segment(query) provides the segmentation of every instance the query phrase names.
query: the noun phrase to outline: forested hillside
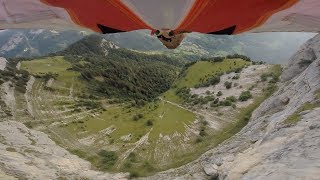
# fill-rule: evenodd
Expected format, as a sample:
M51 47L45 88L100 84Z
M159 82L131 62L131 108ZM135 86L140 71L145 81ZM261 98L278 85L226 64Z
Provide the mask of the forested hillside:
M89 93L94 95L117 98L122 100L126 100L130 99L144 101L150 101L169 89L177 75L179 70L183 66L184 62L176 59L170 58L164 55L150 55L120 48L116 46L111 42L105 40L99 36L93 35L87 37L71 46L65 50L52 55L64 55L65 59L72 64L71 70L79 72L81 74L80 78L89 84Z
M89 89L91 94L109 97L114 97L122 99L149 100L154 99L162 93L169 89L177 74L178 67L173 66L159 61L154 62L142 59L134 61L129 61L124 58L110 59L106 59L100 56L88 56L80 59L82 61L73 64L71 69L81 73L81 78L90 84ZM76 56L68 56L67 60L75 61L73 59L69 59Z

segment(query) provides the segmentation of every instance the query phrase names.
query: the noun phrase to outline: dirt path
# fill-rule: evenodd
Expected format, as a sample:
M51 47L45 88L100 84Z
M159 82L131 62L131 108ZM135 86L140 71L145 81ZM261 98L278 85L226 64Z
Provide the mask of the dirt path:
M176 103L166 100L165 100L162 98L159 99L162 101L178 107L187 111L195 114L200 117L204 117L206 121L207 120L210 123L210 127L214 129L219 129L221 126L222 125L218 122L223 122L224 120L224 119L220 117L205 111L206 112L202 112L194 111L192 110L182 106Z
M176 103L166 100L162 98L159 99L164 102L165 102L178 107L185 110L193 113L198 114L197 112L191 110Z
M30 78L28 82L27 81L26 91L24 95L27 105L27 109L29 113L33 118L34 116L34 115L32 103L32 91L33 85L35 81L35 77L31 76L30 77Z
M148 141L149 135L152 130L152 128L149 132L142 137L141 136L140 140L135 143L134 147L130 149L121 155L119 159L117 165L119 169L122 163L123 165L123 162L130 154L131 153L140 146L144 144Z

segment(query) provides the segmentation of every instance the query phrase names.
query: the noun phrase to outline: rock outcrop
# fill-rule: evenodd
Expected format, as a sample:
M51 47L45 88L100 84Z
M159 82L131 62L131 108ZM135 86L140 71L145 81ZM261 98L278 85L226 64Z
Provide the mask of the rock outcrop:
M7 60L5 58L1 57L0 58L0 70L4 70L6 68Z
M21 123L13 121L0 122L0 178L9 179L15 179L12 177L23 179L79 179L126 179L128 174L110 174L91 170L91 165L88 161L83 160L76 156L71 154L66 150L58 146L45 134L41 132L29 129Z
M283 73L281 77L282 81L288 81L295 77L305 70L310 64L318 58L320 57L320 35L318 35L313 38L309 40L302 46L298 52L293 55Z
M318 179L320 176L320 103L319 95L320 83L320 34L308 42L290 61L282 76L283 83L280 86L279 90L259 106L254 112L247 126L237 134L214 149L210 150L197 160L179 168L166 171L146 179L207 179L210 177L213 179ZM286 123L287 118L295 114L298 116L298 123ZM308 107L300 112L302 107L308 105Z

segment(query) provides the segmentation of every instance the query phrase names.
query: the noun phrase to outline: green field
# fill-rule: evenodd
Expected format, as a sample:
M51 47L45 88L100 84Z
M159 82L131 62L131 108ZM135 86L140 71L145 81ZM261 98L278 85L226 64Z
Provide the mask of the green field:
M38 59L30 61L23 61L21 64L21 69L26 70L31 74L34 75L43 75L47 73L59 74L58 75L58 76L54 82L53 87L63 93L69 93L68 89L72 87L74 89L77 91L84 87L83 82L78 81L76 80L77 78L80 74L74 71L70 71L67 69L73 67L70 63L64 60L64 57L60 56L55 56L57 57L50 57L42 59Z
M193 113L170 104L165 102L153 102L148 104L142 108L128 108L124 105L120 105L109 107L106 111L102 112L99 116L95 118L91 117L84 118L84 123L70 123L66 128L72 133L76 134L83 129L84 126L87 133L81 135L89 135L97 133L100 131L109 127L113 127L116 129L110 136L111 139L120 139L120 137L130 134L133 136L131 142L135 142L148 132L150 131L150 140L155 141L159 138L159 134L167 135L171 135L176 132L180 133L184 133L185 129L185 125L188 125L194 121L196 117ZM140 119L134 121L133 117L138 114L142 114L144 116ZM147 126L147 121L149 120L154 124Z
M38 59L30 61L23 61L21 64L21 69L25 69L25 70L29 71L29 73L33 74L50 73L48 72L55 73L63 73L67 70L66 69L71 67L71 64L64 60L64 58L60 56L56 56L58 57L50 57L42 59Z
M182 101L175 93L176 89L184 87L191 88L198 84L201 80L205 80L212 76L216 74L243 67L250 64L250 62L245 61L241 59L226 59L222 62L214 62L214 63L206 61L200 61L189 67L185 73L186 75L183 77L179 79L178 78L174 84L174 88L170 89L170 90L163 94L163 97L168 100L174 102L181 103Z
M176 82L175 84L177 88L186 87L190 88L193 87L201 81L201 79L205 79L210 77L210 75L214 75L223 72L234 69L241 68L250 63L241 59L226 59L222 62L214 62L214 63L206 61L200 61L196 63L187 70L186 75L186 76Z

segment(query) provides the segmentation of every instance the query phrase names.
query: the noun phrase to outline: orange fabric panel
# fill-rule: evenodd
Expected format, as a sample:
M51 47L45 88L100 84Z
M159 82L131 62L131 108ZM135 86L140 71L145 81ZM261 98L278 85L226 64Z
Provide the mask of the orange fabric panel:
M236 26L235 34L247 31L252 29L261 25L273 14L290 7L294 4L300 0L197 0L194 6L186 17L182 24L177 28L177 31L190 31L195 32L208 33L222 30L229 27Z
M123 31L129 31L141 29L153 29L150 27L140 19L124 5L118 0L65 0L40 0L43 2L52 6L60 7L66 9L73 21L75 23L81 26L86 27L97 32L101 32L97 25L100 24L110 28L117 29Z

